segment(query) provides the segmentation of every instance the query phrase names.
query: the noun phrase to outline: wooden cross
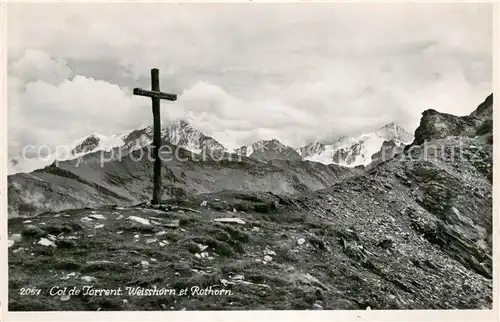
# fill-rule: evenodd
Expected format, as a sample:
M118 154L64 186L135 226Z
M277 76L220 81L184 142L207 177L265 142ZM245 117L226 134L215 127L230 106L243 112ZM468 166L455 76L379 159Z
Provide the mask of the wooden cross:
M154 155L153 192L152 204L157 205L161 203L161 160L159 156L159 151L162 145L161 138L161 130L160 107L160 99L165 99L171 101L177 100L177 94L162 93L160 90L159 81L159 70L155 68L151 70L151 91L138 88L133 88L133 95L151 97L152 101L153 123L153 145L154 149L153 154Z

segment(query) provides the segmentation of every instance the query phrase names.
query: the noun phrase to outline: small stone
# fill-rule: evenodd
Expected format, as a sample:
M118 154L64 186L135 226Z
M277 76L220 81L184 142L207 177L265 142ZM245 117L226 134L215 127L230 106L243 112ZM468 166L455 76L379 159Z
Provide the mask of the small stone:
M75 272L71 272L73 273L69 273L64 276L59 279L61 280L67 280L73 277L76 277L77 273Z
M26 220L24 221L22 222L24 223L32 223L32 220Z
M214 201L218 202L219 201L221 200L219 199L214 199Z
M153 258L150 258L150 261L153 262L157 262L157 259Z
M243 220L239 218L215 218L214 220L215 222L230 223L236 223L245 225L243 224L247 223Z
M8 240L8 248L9 248L14 245L15 241L13 240Z
M102 216L104 215L96 214L91 214L93 215L89 215L88 217L94 219L102 220L106 220L106 217Z
M134 238L138 239L141 237L139 236L141 235L137 234L133 236L135 237Z
M66 301L70 300L70 295L62 295L60 299L62 301Z
M199 246L200 251L202 251L202 252L209 247L207 245L197 244L198 248Z
M119 235L123 233L123 231L118 231L117 234L119 234Z
M100 225L96 225L95 228L98 229L105 227L104 226L104 224L98 224Z
M84 222L90 222L93 220L91 218L87 217L82 217L80 220Z
M52 241L46 238L41 238L38 242L39 245L48 246L56 247L56 244Z
M261 231L260 230L260 228L256 226L255 225L252 229L252 231L257 232Z
M319 303L314 303L313 306L317 309L323 310L321 309L323 309L323 305L322 307Z
M368 310L371 310L371 308L372 307L368 306L367 305L366 310L370 311Z
M233 208L233 213L236 213L237 212L236 208Z
M119 220L123 218L124 216L123 215L119 215L116 219L117 220Z
M152 224L147 219L135 216L129 216L127 219L141 224L146 226L150 226Z
M196 252L195 257L200 258L201 258L201 256L198 252L197 254Z
M166 235L167 232L165 231L162 231L158 232L154 235L157 236L161 236Z
M298 245L301 245L305 243L305 239L303 238L299 238L297 241Z
M234 280L244 280L244 275L236 275L231 278Z
M96 278L89 276L83 276L80 278L86 282L91 282L95 280L96 280Z
M149 267L149 262L145 261L141 261L141 265L144 269L145 268Z
M271 256L267 255L265 256L264 257L264 261L268 262L272 261L273 258Z
M151 238L153 239L148 239L144 242L147 244L150 244L156 242L157 240L157 238Z
M199 205L202 207L208 206L207 205L207 201L205 200Z
M266 253L268 255L276 256L276 252L272 250L267 250Z

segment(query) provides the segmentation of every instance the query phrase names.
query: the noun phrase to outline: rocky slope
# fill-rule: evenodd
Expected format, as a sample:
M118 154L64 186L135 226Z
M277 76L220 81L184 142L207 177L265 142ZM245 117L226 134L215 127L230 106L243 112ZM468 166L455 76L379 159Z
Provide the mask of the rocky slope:
M424 112L418 132L426 145L414 143L398 156L374 166L367 172L347 178L327 188L294 196L287 196L266 192L221 191L176 199L157 209L144 204L128 207L108 207L50 212L31 218L14 218L9 220L9 310L198 310L291 309L492 309L492 158L491 129L484 129L481 120L491 119L492 105L479 113L476 130L455 132L458 119L435 113ZM113 296L65 295L49 296L49 289L54 285L85 290L85 286L96 289L122 290L122 294ZM171 290L169 295L138 296L128 292L146 289L151 291L162 289ZM28 285L41 292L39 296L21 296L19 289ZM431 123L437 118L442 120L438 129L451 132L437 134ZM271 162L281 167L291 161L277 160ZM200 289L211 293L201 296ZM225 293L215 296L215 290Z

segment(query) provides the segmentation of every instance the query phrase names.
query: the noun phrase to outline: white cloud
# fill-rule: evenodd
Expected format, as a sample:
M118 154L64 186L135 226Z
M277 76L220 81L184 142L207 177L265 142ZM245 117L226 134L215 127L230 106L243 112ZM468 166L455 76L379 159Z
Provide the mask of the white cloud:
M421 112L428 108L456 114L469 114L491 91L491 45L492 29L491 4L344 3L286 4L109 4L11 3L9 7L9 153L29 142L57 144L68 142L93 131L108 134L151 123L150 100L131 96L131 88L149 86L149 72L152 67L160 68L162 90L179 92L179 101L161 104L164 122L183 117L206 133L231 146L246 144L259 139L277 138L287 143L297 145L307 138L329 139L333 136L369 130L394 120L412 132L418 124Z

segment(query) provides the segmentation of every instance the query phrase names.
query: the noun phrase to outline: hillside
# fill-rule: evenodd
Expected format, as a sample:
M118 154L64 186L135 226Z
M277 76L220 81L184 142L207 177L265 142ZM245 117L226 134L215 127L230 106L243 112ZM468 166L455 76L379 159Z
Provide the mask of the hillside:
M49 212L29 219L15 218L9 220L9 310L199 310L290 309L492 309L492 128L484 125L492 117L492 102L490 98L490 103L468 116L451 118L438 112L424 112L413 144L395 158L380 163L365 173L347 178L327 188L291 196L282 196L267 192L222 191L178 198L157 209L142 203L131 207L114 206ZM48 296L48 289L54 285L72 287L93 286L97 288L122 289L123 294L112 296ZM176 295L135 296L128 294L126 287L135 288L176 290ZM26 285L40 289L40 296L21 296L18 289ZM225 294L203 296L194 288L224 290ZM457 131L456 123L463 121L470 125L467 131ZM276 169L288 166L288 161L278 160ZM439 126L432 125L436 118L440 120ZM267 170L269 164L257 163ZM178 294L187 287L187 295ZM256 170L257 164L248 167Z
M9 217L31 215L51 210L59 210L83 207L96 207L108 204L118 204L127 205L150 200L152 189L152 163L149 157L150 150L146 147L132 152L115 148L111 153L102 152L105 160L117 159L101 164L101 151L88 154L76 160L63 161L30 173L20 173L8 177L8 195ZM170 148L164 155L163 178L163 199L175 197L227 190L254 191L269 191L282 194L291 194L322 189L353 174L361 173L363 169L351 169L338 166L298 161L287 164L275 165L250 158L227 154L223 157L219 155L205 156L193 153L170 144L166 143Z

